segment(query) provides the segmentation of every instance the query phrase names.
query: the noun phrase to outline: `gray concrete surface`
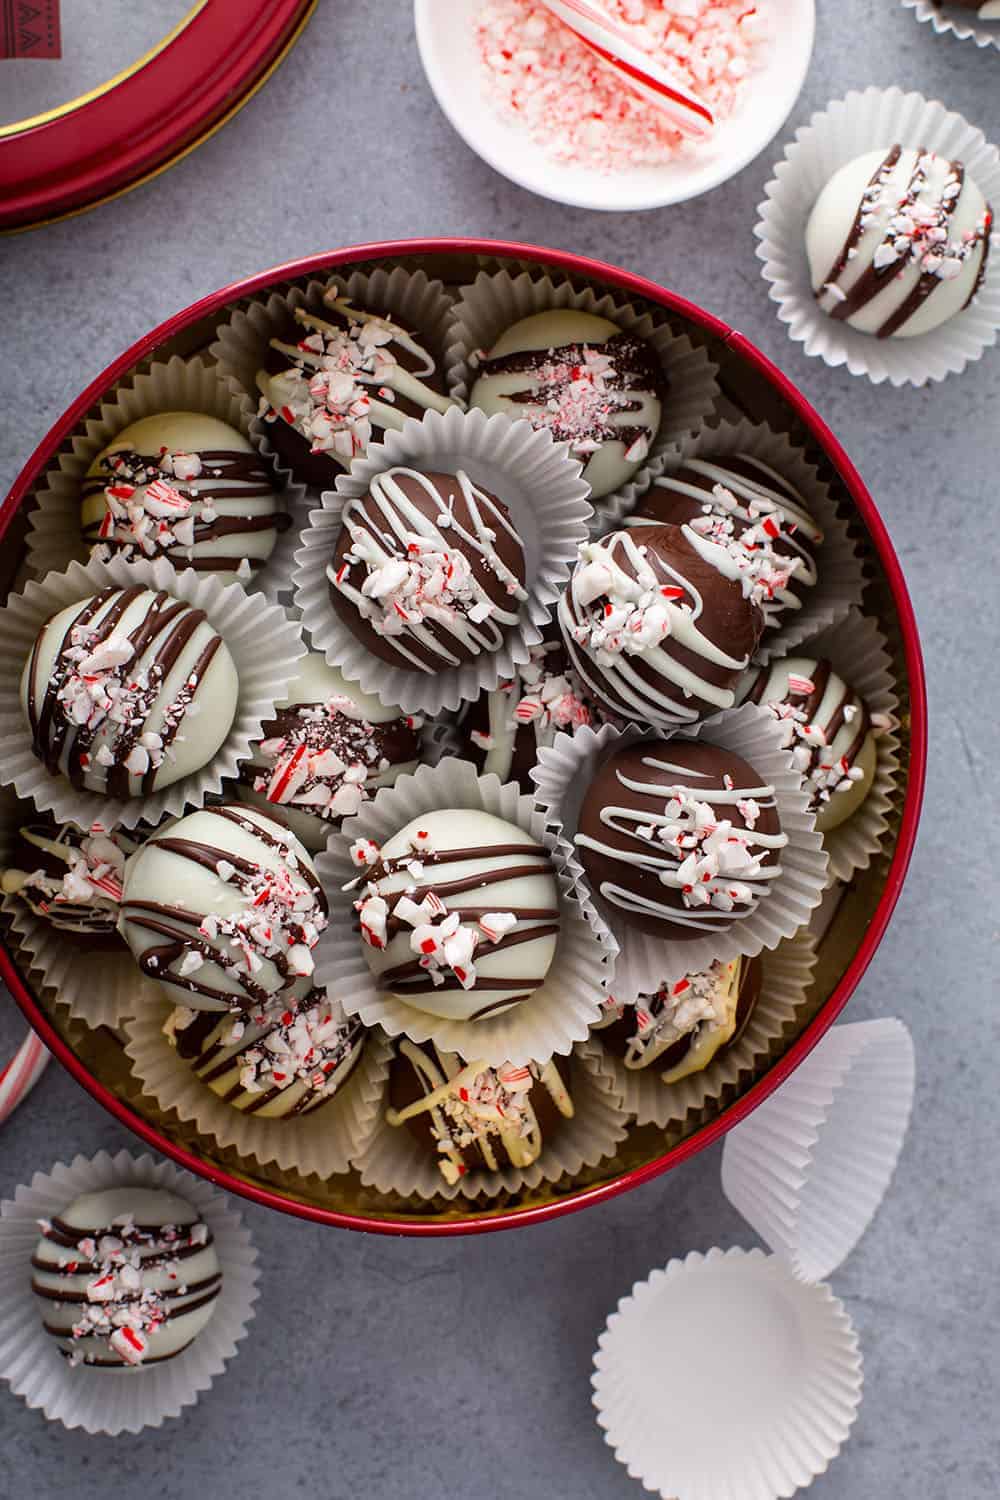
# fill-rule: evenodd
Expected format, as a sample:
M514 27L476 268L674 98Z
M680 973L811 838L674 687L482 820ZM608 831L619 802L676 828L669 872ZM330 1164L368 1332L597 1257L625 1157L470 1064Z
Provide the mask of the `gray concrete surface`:
M928 663L933 729L927 807L914 867L894 923L847 1016L902 1015L916 1035L920 1079L915 1121L893 1189L865 1241L833 1281L859 1327L866 1360L865 1397L850 1446L813 1489L819 1500L975 1500L996 1492L999 1458L994 1390L1000 1323L996 975L996 786L988 763L997 707L996 487L1000 463L1000 362L994 353L961 377L926 391L881 391L801 356L774 318L754 262L751 226L775 150L727 186L682 208L616 219L553 207L508 185L470 154L437 111L420 75L405 0L350 7L325 0L299 48L239 118L165 177L93 215L1 244L3 357L0 367L0 476L7 483L72 396L151 323L233 278L304 253L355 241L420 233L496 234L584 251L639 270L700 301L755 339L821 408L870 483L901 554L919 616ZM592 1419L588 1384L592 1349L604 1317L637 1277L687 1249L754 1241L720 1195L718 1151L708 1152L663 1180L599 1209L527 1232L428 1244L348 1236L248 1209L266 1273L264 1302L243 1354L192 1414L158 1433L114 1443L65 1434L0 1391L0 1497L171 1500L207 1487L220 1496L470 1497L627 1500L641 1491L614 1463ZM788 129L853 85L899 83L941 98L1000 139L1000 56L935 36L891 0L820 0L819 42L806 89ZM55 1067L0 1138L0 1192L69 1153L130 1144L127 1135ZM14 1037L18 1019L0 1007L0 1038Z

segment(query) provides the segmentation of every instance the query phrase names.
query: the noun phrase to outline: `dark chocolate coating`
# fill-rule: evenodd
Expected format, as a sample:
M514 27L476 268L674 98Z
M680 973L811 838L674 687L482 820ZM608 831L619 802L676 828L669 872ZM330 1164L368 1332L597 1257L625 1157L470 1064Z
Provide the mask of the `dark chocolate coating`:
M736 1011L736 1022L733 1035L717 1049L711 1061L720 1058L740 1040L761 994L762 984L762 966L759 956L742 960ZM642 995L635 1004L627 1006L625 1014L619 1019L596 1031L597 1040L614 1056L623 1060L627 1054L630 1041L636 1033L635 1011L640 1002L648 1009L650 997ZM651 1066L651 1072L666 1073L681 1064L690 1050L698 1031L696 1027L664 1051Z

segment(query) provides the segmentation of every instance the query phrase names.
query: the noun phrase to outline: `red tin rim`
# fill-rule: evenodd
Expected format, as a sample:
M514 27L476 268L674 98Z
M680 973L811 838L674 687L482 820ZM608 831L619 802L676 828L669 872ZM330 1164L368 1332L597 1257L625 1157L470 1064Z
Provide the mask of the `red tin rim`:
M85 1069L36 1003L4 947L0 946L0 973L29 1021L53 1053L92 1097L145 1142L190 1171L256 1203L309 1220L367 1232L418 1237L479 1233L538 1223L603 1202L664 1173L716 1141L772 1093L807 1056L840 1014L876 952L900 894L915 843L926 774L927 710L924 671L915 617L901 568L887 530L859 474L832 432L797 388L748 339L696 305L642 277L595 259L521 243L467 238L435 238L370 243L306 257L244 279L202 299L165 321L130 347L89 386L54 425L23 468L0 509L0 541L39 468L110 384L165 340L228 303L247 297L276 281L289 280L358 261L440 253L461 253L525 259L605 282L676 312L730 344L782 393L837 468L868 529L887 577L898 614L910 690L910 766L899 834L883 892L861 944L821 1011L769 1072L713 1122L661 1156L613 1180L552 1203L493 1215L427 1223L387 1218L370 1218L293 1201L278 1192L243 1180L165 1139Z
M39 116L38 123L0 135L0 231L27 228L92 206L135 185L184 154L244 104L283 52L316 3L311 0L204 0L166 42L109 88L96 90L77 104Z

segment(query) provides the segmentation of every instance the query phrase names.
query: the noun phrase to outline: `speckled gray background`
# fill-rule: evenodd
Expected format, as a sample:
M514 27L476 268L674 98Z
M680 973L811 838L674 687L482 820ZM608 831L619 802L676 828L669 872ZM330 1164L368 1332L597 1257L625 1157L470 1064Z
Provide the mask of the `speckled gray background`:
M998 1180L996 772L988 763L998 704L995 509L1000 456L1000 360L992 353L964 375L925 391L877 389L803 357L774 318L753 254L752 225L776 147L730 185L681 208L617 219L551 206L508 185L470 154L439 113L420 76L406 0L323 1L301 45L238 119L162 179L89 216L0 244L3 344L0 378L0 475L8 482L67 403L121 349L170 312L234 278L309 252L356 241L417 234L494 234L587 252L644 273L699 301L753 338L813 399L857 462L881 507L909 577L928 659L932 736L927 808L912 872L890 931L847 1016L901 1015L915 1032L920 1077L916 1117L893 1189L866 1239L833 1281L859 1327L866 1363L865 1397L850 1445L813 1491L824 1500L977 1500L993 1492L1000 1463L994 1390L1000 1321ZM719 1192L719 1151L710 1150L664 1179L605 1206L532 1231L423 1244L344 1235L247 1208L266 1274L264 1302L240 1358L194 1412L158 1433L114 1442L65 1433L0 1391L0 1498L172 1500L206 1486L222 1496L498 1497L608 1500L642 1493L614 1463L591 1417L589 1379L592 1350L603 1319L636 1278L686 1250L754 1242ZM788 130L852 86L898 83L943 99L1000 140L1000 55L936 36L891 0L822 0L815 63ZM54 1066L0 1138L0 1192L71 1153L130 1144L127 1135ZM0 1008L0 1043L16 1036L17 1015Z

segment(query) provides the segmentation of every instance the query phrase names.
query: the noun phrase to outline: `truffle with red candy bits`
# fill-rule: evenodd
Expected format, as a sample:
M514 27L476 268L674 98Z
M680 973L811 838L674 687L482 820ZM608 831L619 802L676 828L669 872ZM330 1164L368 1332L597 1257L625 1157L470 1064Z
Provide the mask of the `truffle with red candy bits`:
M537 1161L544 1147L546 1135L552 1136L560 1121L574 1117L574 1107L568 1084L568 1066L562 1060L490 1068L480 1061L468 1062L429 1043L419 1046L403 1038L390 1070L387 1124L406 1128L427 1150L435 1152L440 1173L449 1186L476 1171L496 1172L508 1167L522 1170Z
M247 580L270 558L279 532L290 525L267 464L240 432L218 418L195 412L171 411L146 417L126 427L95 457L82 484L81 528L85 542L105 561L119 554L130 560L165 558L179 570L185 568Z
M624 922L654 937L682 941L724 931L756 909L781 873L780 854L788 839L781 829L773 787L763 783L755 769L735 753L701 740L645 740L619 749L607 758L585 794L574 842L591 887Z
M343 526L327 573L331 603L343 623L372 654L398 668L433 673L451 669L501 647L507 631L517 624L521 604L526 600L524 551L504 502L478 486L468 474L423 473L400 466L376 475L366 495L348 501L343 510Z
M97 825L86 832L70 823L61 827L51 818L20 827L6 868L0 870L0 892L24 904L34 915L59 930L73 934L78 947L121 948L117 930L125 860L139 845L136 839L117 830L108 832Z
M190 1009L242 1011L301 994L314 969L313 951L327 922L327 903L308 852L292 833L263 810L242 804L220 804L191 813L158 829L126 866L119 928L145 975L158 981Z
M321 313L302 306L291 312L284 336L271 338L265 367L257 372L261 415L269 425L269 441L300 480L320 488L331 488L338 475L387 431L400 429L407 417L420 418L427 410L445 411L456 404L446 395L438 357L422 334L407 329L376 311L357 307L335 287L328 288Z
M501 412L548 430L556 441L569 443L571 454L584 464L584 476L596 500L625 485L646 461L661 424L662 406L667 394L667 378L651 348L640 337L622 330L610 320L580 310L557 309L528 316L507 329L478 364L478 376L470 395L470 405L491 414Z
M185 1199L163 1190L123 1185L81 1195L53 1219L40 1221L41 1236L32 1259L32 1286L45 1327L71 1365L97 1370L139 1372L180 1355L206 1327L214 1312L224 1276L208 1225Z
M239 685L235 665L223 639L207 620L204 613L160 590L110 587L55 614L42 628L22 671L21 705L31 736L33 752L52 775L64 775L73 786L119 798L149 795L206 766L226 740L236 712Z
M580 558L560 603L558 616L572 666L591 693L619 718L671 729L734 705L736 684L749 662L763 630L764 616L757 602L759 592L746 565L746 555L683 527L653 524L622 530L580 547Z
M350 852L361 873L353 883L360 935L368 965L383 988L416 1009L439 1017L473 1021L496 1015L524 1001L543 984L555 954L560 925L558 888L549 851L512 823L479 810L432 810L406 824L380 848L365 839L354 842Z
M331 830L357 811L379 787L390 785L402 772L414 770L420 758L421 718L387 706L345 679L320 653L306 655L284 698L276 704L276 717L263 725L263 737L239 770L238 788L240 795L278 816L313 853L323 848Z

